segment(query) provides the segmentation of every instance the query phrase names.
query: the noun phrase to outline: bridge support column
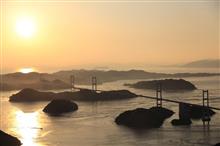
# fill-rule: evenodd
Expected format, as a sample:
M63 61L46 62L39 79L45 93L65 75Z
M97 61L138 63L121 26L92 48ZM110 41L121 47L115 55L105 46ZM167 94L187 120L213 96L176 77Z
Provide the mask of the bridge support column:
M185 120L190 120L190 105L183 103L179 103L179 119L181 119L187 121Z
M207 90L203 90L203 108L204 112L203 110L203 116L202 120L203 122L203 126L206 127L206 125L209 129L210 120L211 120L208 109L209 109L209 91Z
M97 78L94 76L92 76L92 90L95 91L97 90Z
M75 79L74 75L71 75L70 78L71 91L73 92L75 87Z
M156 102L156 106L158 107L162 107L162 86L159 82L159 84L157 84L156 95L156 99L157 97Z

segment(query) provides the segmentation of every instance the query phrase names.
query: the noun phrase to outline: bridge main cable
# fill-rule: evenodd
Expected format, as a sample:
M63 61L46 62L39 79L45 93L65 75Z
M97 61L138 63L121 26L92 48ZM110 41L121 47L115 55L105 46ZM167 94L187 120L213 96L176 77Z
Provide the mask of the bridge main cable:
M186 104L194 106L202 106L204 105L190 103L186 102L178 101L165 98L160 99L167 102L177 103L178 104L183 103L181 104ZM145 98L157 100L157 97L148 96L135 94L139 97L144 97ZM78 87L75 86L74 89L82 90L80 89L92 90L87 88L82 88ZM209 106L210 109L219 110L220 110L220 108ZM96 91L100 91L101 92L105 90L94 90Z
M142 97L156 100L157 102L157 106L162 106L162 101L170 102L180 104L185 104L195 106L204 106L204 89L203 92L203 105L190 103L179 101L163 98L162 97L162 91L161 84L159 89L157 89L157 97L154 97L142 95L135 94L139 97ZM97 78L93 76L92 79L92 89L83 88L77 87L75 85L75 79L74 75L71 75L71 91L73 91L73 89L82 90L88 90L101 92L105 90L98 90L97 87ZM216 110L220 110L220 108L209 106L208 106L208 108ZM208 100L208 105L209 105L209 101ZM208 92L207 90L206 92ZM159 100L158 98L159 96Z
M178 101L165 98L162 98L163 101L175 103L181 104L179 103L191 105L194 106L202 106L204 105L190 103L186 102ZM152 99L158 100L156 99L158 98L149 96L141 95L137 95L138 97L142 97ZM210 109L219 110L220 110L220 108L209 106Z

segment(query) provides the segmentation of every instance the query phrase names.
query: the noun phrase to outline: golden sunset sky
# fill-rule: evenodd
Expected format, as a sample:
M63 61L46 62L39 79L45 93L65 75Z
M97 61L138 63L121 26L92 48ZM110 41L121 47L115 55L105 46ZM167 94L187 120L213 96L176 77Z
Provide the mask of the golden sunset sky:
M179 64L201 59L215 59L219 58L219 42L220 0L198 0L186 1L182 0L144 1L76 1L66 1L62 2L54 1L48 2L43 0L39 1L12 1L8 0L1 2L2 45L2 63L4 72L15 71L21 68L30 67L34 67L41 71L59 70L65 68L74 69L74 67L79 67L84 68L88 66L105 66L117 64L125 65L134 64L149 64L160 65Z

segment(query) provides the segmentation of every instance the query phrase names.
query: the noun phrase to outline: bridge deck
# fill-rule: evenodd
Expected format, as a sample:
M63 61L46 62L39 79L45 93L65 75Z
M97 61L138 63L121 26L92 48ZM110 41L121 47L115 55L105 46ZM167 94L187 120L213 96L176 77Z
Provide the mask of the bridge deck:
M85 88L77 87L73 87L73 89L82 90L93 90L91 89ZM105 90L100 90L97 89L93 91L99 91L100 92Z
M202 106L203 105L197 104L196 104L185 102L173 100L165 98L162 98L163 101L175 103L180 104L181 103L185 104L198 106ZM158 100L157 99L156 97L152 97L143 95L138 95L138 97L142 97L152 99ZM220 108L209 106L210 109L219 110L220 110Z
M165 98L162 98L163 101L174 103L180 104L181 103L191 105L197 106L201 106L203 105L197 104L196 104L185 102L173 100ZM155 97L148 96L135 94L139 97L144 97L145 98L157 100L157 98ZM81 90L81 89L92 90L92 89L85 88L75 87L74 88L74 89ZM210 109L219 110L220 110L220 108L209 106ZM105 90L96 90L94 91L99 91L100 92Z

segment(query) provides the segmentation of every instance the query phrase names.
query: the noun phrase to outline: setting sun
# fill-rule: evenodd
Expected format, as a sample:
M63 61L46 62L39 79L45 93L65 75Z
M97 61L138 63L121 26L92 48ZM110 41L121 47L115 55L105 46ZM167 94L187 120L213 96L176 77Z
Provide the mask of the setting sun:
M18 35L23 37L28 38L32 36L33 36L33 35L36 31L36 25L32 19L30 18L20 18L22 19L18 19L16 23L16 31Z
M18 71L24 74L30 73L35 71L34 70L33 68L23 68Z

